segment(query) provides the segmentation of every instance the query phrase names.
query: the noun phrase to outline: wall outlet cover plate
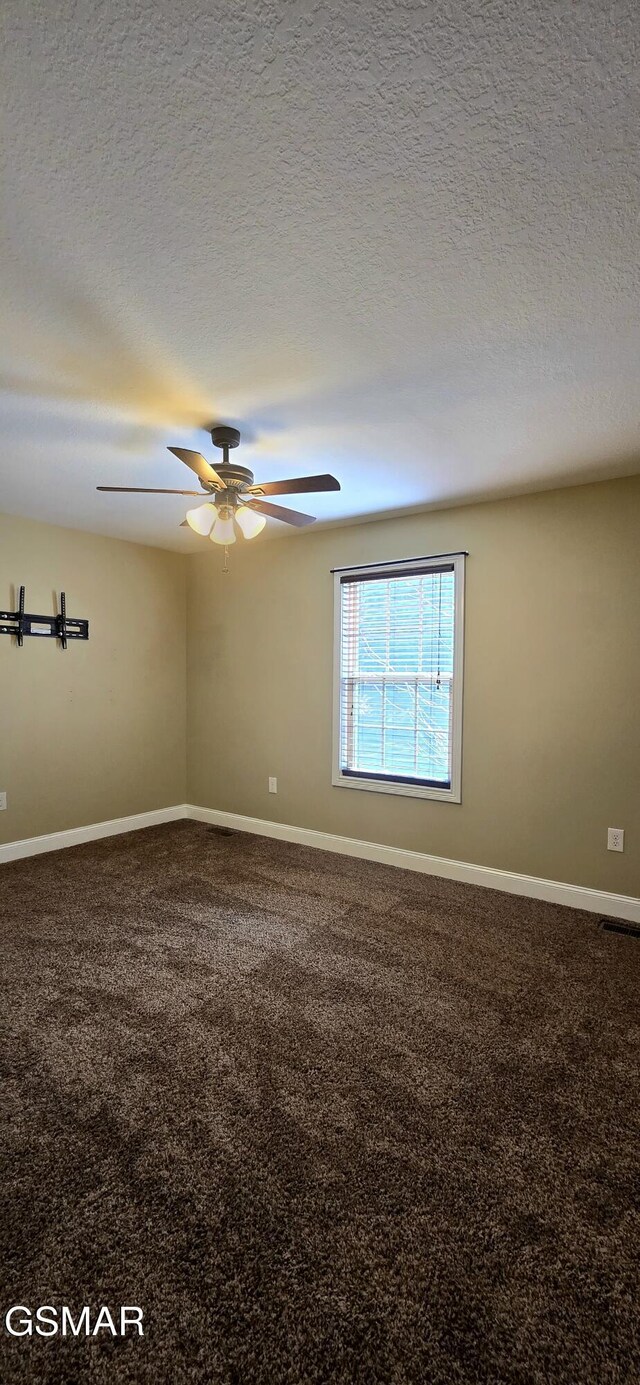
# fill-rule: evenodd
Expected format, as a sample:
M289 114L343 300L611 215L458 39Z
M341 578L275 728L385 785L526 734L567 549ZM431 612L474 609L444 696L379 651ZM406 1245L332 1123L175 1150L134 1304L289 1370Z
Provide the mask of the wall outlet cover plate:
M624 852L624 829L618 828L608 828L607 841L607 849L611 851Z

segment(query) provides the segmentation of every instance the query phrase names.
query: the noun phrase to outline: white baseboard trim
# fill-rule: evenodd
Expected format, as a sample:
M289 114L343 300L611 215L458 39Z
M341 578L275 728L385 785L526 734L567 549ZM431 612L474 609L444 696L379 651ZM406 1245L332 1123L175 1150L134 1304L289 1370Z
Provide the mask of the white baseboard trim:
M640 925L640 899L561 882L553 881L323 832L188 804L181 804L0 845L0 864L7 862L185 818L360 858L449 879L610 916Z
M78 845L102 838L158 825L191 816L190 805L183 804L164 808L39 836L15 841L0 845L0 864L35 855Z
M538 878L408 850L245 816L233 813L191 805L187 813L192 819L237 830L287 841L441 877L614 917L640 924L640 899L575 885Z

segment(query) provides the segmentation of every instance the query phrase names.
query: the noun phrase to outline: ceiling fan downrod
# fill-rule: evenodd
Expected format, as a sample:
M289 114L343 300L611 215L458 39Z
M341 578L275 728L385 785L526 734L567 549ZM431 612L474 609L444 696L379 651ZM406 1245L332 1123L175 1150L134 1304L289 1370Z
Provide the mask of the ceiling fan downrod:
M253 481L253 473L247 468L241 466L237 463L229 461L229 450L239 447L241 436L238 429L225 425L214 425L210 431L213 445L223 451L223 460L218 469L219 473L225 481L239 485L251 485Z

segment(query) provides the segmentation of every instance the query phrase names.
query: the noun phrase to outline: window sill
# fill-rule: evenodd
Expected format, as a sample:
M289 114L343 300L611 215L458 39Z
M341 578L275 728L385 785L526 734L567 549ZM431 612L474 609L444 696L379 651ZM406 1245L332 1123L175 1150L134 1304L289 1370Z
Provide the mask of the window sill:
M366 791L427 799L450 803L461 803L461 793L459 787L453 785L447 789L441 789L431 786L396 783L386 780L360 779L350 776L344 776L339 773L334 773L332 780L333 786Z

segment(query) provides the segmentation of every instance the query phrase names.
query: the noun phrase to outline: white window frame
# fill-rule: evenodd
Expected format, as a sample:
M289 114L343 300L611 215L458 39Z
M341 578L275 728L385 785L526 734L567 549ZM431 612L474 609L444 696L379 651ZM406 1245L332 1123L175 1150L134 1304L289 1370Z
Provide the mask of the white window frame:
M339 569L334 572L334 635L333 748L332 786L364 791L406 796L461 804L464 649L464 615L465 553L458 553ZM361 779L342 773L340 762L341 667L341 578L347 571L350 577L371 577L378 568L380 576L398 575L417 565L426 570L441 568L444 559L452 565L454 573L454 640L451 708L452 730L452 753L451 784L449 788L401 783L383 779Z

